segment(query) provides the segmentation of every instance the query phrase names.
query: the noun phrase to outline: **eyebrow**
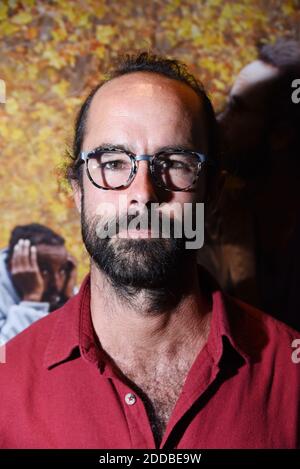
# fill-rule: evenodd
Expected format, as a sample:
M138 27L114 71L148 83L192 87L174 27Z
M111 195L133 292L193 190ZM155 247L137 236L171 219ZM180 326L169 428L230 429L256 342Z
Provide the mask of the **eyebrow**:
M135 154L127 145L121 144L103 143L90 150L88 153L94 152L98 150L99 151L112 151L119 150L130 153L130 154ZM188 145L177 145L175 146L169 145L158 148L155 152L156 153L167 151L196 151L195 149Z
M98 150L106 151L119 150L125 151L131 153L132 153L128 146L121 144L103 143L99 145L98 145L94 148L87 153L89 153Z

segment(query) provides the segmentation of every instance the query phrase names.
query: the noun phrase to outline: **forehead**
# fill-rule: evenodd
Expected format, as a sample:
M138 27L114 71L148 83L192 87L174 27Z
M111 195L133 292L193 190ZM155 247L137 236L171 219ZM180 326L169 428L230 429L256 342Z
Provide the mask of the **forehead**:
M88 114L85 138L85 144L91 146L94 135L102 132L106 135L121 131L126 134L126 128L134 129L137 133L150 134L156 133L158 139L165 132L169 133L180 126L182 131L187 130L196 123L201 128L201 116L204 121L204 111L201 99L192 88L182 82L152 73L139 72L126 75L113 79L102 86L97 92L92 101Z
M249 64L244 67L239 74L231 90L231 95L235 95L250 94L254 90L257 92L264 92L274 82L279 75L279 70L275 67L271 65L259 60L255 60Z
M175 94L191 98L192 102L197 95L193 89L185 83L179 80L174 79L158 73L150 72L132 72L110 80L99 89L98 94L103 96L108 93L116 93L122 95L126 89L126 95L131 95L132 97L139 96L147 96L154 97L156 93L162 92L169 94L169 97Z
M41 261L46 262L65 262L67 259L67 253L66 249L64 245L57 245L38 244L37 247L38 260Z

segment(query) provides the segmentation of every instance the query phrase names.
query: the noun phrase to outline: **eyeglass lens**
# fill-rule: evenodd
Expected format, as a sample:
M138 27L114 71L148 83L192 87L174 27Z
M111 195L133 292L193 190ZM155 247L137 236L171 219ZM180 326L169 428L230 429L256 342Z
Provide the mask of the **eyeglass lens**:
M178 190L185 189L192 185L197 175L199 164L197 156L187 152L185 153L162 153L153 159L152 169L155 180L158 184L169 189ZM111 189L122 186L127 185L130 181L133 175L133 168L132 159L124 152L107 152L99 151L88 158L88 171L91 178L97 186Z

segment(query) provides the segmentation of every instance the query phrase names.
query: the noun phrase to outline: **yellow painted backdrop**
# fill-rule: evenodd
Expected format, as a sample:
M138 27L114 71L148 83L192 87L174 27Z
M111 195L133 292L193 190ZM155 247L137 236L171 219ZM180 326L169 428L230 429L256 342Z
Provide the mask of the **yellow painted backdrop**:
M255 44L259 41L272 41L279 36L299 37L300 11L299 1L253 0L226 1L222 0L153 0L116 1L94 0L78 1L7 0L0 2L0 78L6 82L6 105L0 104L0 203L1 217L0 246L6 246L11 229L16 225L36 221L52 227L66 238L68 248L78 258L80 265L80 278L88 268L86 255L82 247L78 217L69 194L62 190L58 175L66 146L71 142L74 117L80 103L90 88L102 78L112 58L123 52L149 48L183 60L204 83L211 94L216 108L220 107L229 87L240 68L256 56Z

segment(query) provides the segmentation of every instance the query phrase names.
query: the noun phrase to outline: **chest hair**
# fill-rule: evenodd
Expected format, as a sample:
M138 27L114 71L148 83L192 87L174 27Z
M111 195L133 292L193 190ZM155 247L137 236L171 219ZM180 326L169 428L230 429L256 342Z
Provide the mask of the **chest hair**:
M135 363L129 367L128 363L121 368L125 376L133 383L136 390L141 396L144 402L149 418L154 436L157 444L159 444L164 434L169 420L176 403L180 395L186 378L191 366L194 356L183 359L176 359L166 362L161 361L157 364L143 365Z

